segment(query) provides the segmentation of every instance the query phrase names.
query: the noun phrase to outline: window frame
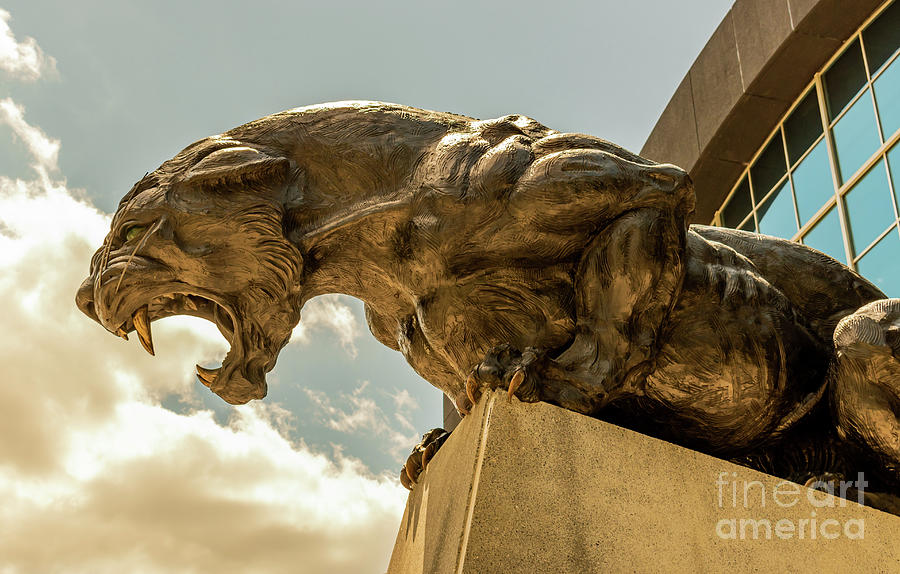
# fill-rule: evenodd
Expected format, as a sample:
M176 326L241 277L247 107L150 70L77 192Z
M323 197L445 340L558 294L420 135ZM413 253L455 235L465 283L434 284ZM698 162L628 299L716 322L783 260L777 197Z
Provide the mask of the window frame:
M722 226L721 214L746 178L750 190L751 210L735 229L743 228L751 219L753 232L759 233L758 208L787 180L792 201L797 232L789 239L803 244L803 239L833 208L837 208L846 260L850 268L857 270L857 262L891 232L900 233L900 208L896 186L900 186L900 182L895 182L886 158L887 152L900 143L900 130L888 137L884 133L873 83L893 65L900 65L900 49L896 50L873 75L870 70L863 32L894 3L885 1L841 46L813 77L754 154L715 213L711 225ZM849 235L848 216L845 204L845 196L880 161L887 173L888 190L894 212L893 222L868 245L855 252ZM852 174L841 184L833 132L833 128L867 92L873 107L879 144L877 150ZM795 169L802 163L824 138L832 182L833 196L826 201L805 224L801 225L799 210L793 179ZM829 121L823 79L825 74L840 57L858 42L861 51L866 82L835 118ZM795 162L791 163L784 126L785 122L809 94L811 89L815 91L822 127L822 131ZM750 173L765 150L775 137L780 137L787 171L764 196L759 198Z

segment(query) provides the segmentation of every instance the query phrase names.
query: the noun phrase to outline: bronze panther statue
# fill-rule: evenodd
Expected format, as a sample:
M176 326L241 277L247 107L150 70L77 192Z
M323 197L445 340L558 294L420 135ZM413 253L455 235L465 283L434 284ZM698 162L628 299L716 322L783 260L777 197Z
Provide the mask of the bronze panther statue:
M527 117L513 115L486 121L383 103L347 102L301 108L269 116L192 144L140 180L123 199L77 298L78 307L111 332L124 337L133 330L152 354L151 321L174 314L196 315L213 321L232 345L220 369L198 369L199 380L234 405L266 396L266 379L308 299L324 293L344 293L365 301L368 326L379 341L401 352L417 372L445 393L464 415L483 389L502 387L523 401L546 401L799 481L826 473L854 476L862 468L886 492L900 492L900 304L832 258L793 242L734 230L686 225L695 200L689 177L676 166L654 163L595 136L556 132ZM411 457L400 478L409 487L443 436L433 431Z

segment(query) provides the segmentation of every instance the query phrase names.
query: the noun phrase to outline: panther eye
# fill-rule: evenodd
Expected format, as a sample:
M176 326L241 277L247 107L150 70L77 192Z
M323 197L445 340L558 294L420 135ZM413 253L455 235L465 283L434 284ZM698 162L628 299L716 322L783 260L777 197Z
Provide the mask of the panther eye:
M125 233L125 241L131 241L140 235L146 230L146 226L137 225L129 227Z

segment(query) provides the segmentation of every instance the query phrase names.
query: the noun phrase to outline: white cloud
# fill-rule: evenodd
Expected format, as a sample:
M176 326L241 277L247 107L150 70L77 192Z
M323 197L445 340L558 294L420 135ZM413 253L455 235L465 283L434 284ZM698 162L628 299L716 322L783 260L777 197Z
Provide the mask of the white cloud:
M58 154L60 146L59 140L52 139L46 136L42 130L27 123L24 117L24 108L18 105L10 98L0 99L0 123L9 125L15 134L26 146L35 161L34 167L45 180L48 173L57 169Z
M395 407L394 415L390 417L386 413L367 392L369 385L369 381L364 381L351 393L340 393L335 401L324 393L308 389L304 390L329 428L348 434L371 434L385 439L388 453L397 461L404 462L409 454L411 447L419 441L419 434L410 419L413 411L419 408L418 404L405 389L390 396ZM346 405L337 407L335 403Z
M395 408L399 411L410 411L418 408L418 404L406 388L394 394L392 397L395 404Z
M307 344L311 339L312 333L318 329L329 330L336 334L344 349L354 358L357 354L357 350L355 346L355 339L359 337L361 333L360 325L350 307L343 302L344 295L323 295L309 301L303 308L301 321L292 332L291 343Z
M56 62L52 57L46 56L38 45L34 38L27 37L21 42L17 41L9 25L11 13L0 9L0 68L16 78L28 81L36 80L46 73L56 74Z
M330 399L325 393L304 389L313 401L328 417L325 423L332 429L347 433L363 430L381 431L384 425L381 410L371 398L365 397L363 393L369 385L369 381L365 381L350 394L341 394L342 399L351 404L351 410L345 410L332 406Z
M183 417L154 405L134 402L119 405L113 416L93 430L73 433L66 472L55 473L50 480L34 482L0 473L0 490L5 496L0 543L0 565L20 567L24 572L383 572L391 540L399 522L395 511L404 496L390 481L368 477L358 464L345 459L337 462L289 443L273 429L263 407L242 407L230 428L217 425L207 411Z
M393 478L374 476L358 462L340 455L326 456L287 439L290 414L269 402L236 408L229 425L218 425L208 410L179 415L162 407L159 398L175 392L190 403L201 388L192 375L193 363L222 354L226 345L212 324L174 317L154 324L157 359L144 354L136 340L124 342L107 333L75 309L74 295L108 226L110 217L76 198L60 183L44 178L28 181L0 177L0 344L0 501L0 572L382 572L387 562L406 495ZM39 146L30 149L37 158L44 157Z

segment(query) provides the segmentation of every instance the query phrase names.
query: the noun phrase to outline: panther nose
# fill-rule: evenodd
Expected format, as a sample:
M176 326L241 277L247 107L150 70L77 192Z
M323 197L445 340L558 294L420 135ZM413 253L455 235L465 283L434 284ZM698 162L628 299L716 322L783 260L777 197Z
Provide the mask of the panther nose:
M76 295L75 301L78 308L86 315L90 318L98 322L100 321L94 309L93 290L94 283L92 277L88 277L80 286Z
M668 164L652 166L648 172L648 177L659 187L664 191L670 192L690 186L691 182L690 176L682 169L674 165Z

